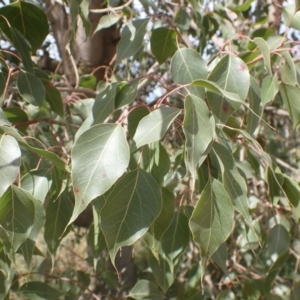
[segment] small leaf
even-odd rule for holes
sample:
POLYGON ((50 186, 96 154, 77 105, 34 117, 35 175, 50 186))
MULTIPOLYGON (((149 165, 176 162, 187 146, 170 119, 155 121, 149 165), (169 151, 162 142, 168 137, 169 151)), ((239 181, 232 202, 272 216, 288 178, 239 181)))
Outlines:
POLYGON ((131 152, 135 150, 146 144, 157 141, 164 137, 165 134, 171 124, 181 111, 180 109, 172 107, 162 107, 155 110, 145 117, 140 121, 135 133, 133 140, 133 144, 131 148, 131 152))
POLYGON ((148 18, 144 19, 138 19, 127 23, 123 29, 121 33, 121 38, 117 46, 117 58, 115 64, 117 67, 123 59, 134 55, 140 50, 143 45, 144 38, 149 20, 151 20, 148 18))
POLYGON ((258 47, 264 59, 264 62, 267 69, 270 75, 271 73, 272 75, 271 61, 270 54, 270 50, 268 45, 264 39, 260 37, 255 37, 253 41, 255 42, 258 47))
POLYGON ((276 75, 272 76, 273 75, 269 75, 265 77, 262 82, 261 94, 262 104, 264 106, 273 100, 278 92, 279 89, 277 77, 276 75))
POLYGON ((105 204, 100 213, 101 219, 101 227, 106 240, 110 256, 113 263, 118 250, 122 247, 131 245, 146 233, 150 226, 161 212, 162 206, 162 197, 160 188, 154 179, 147 173, 140 168, 127 174, 121 178, 113 188, 107 197, 105 204))
POLYGON ((130 104, 134 101, 136 97, 138 92, 138 88, 139 80, 135 80, 133 81, 132 81, 123 85, 122 86, 118 92, 117 92, 115 100, 115 105, 116 109, 120 108, 126 105, 130 104))
POLYGON ((12 248, 15 252, 19 247, 28 237, 34 223, 35 212, 34 201, 32 196, 28 193, 17 187, 12 185, 10 189, 5 192, 2 196, 0 200, 0 240, 8 250, 12 248))
POLYGON ((72 217, 70 223, 74 221, 77 217, 87 206, 92 200, 108 191, 113 184, 118 180, 125 171, 129 162, 129 150, 124 131, 120 125, 114 124, 100 124, 94 126, 87 130, 79 136, 74 145, 72 152, 72 171, 73 185, 75 197, 75 205, 72 217))
POLYGON ((143 118, 150 113, 149 109, 144 106, 140 106, 131 111, 128 117, 128 133, 131 138, 135 137, 134 136, 139 123, 141 120, 143 118))
POLYGON ((27 72, 25 72, 21 70, 18 74, 17 83, 18 90, 20 94, 24 100, 35 106, 42 106, 45 99, 45 90, 42 81, 33 75, 27 72))
POLYGON ((26 283, 20 287, 19 292, 20 292, 27 298, 38 297, 41 299, 58 299, 63 293, 55 289, 43 282, 37 281, 32 281, 26 283))
POLYGON ((131 290, 128 296, 136 300, 162 300, 166 298, 159 288, 150 281, 146 280, 142 279, 144 280, 139 280, 131 290))
POLYGON ((268 245, 269 253, 273 261, 276 261, 278 257, 282 255, 285 252, 289 250, 290 245, 290 241, 289 234, 287 230, 283 225, 279 224, 273 227, 270 231, 268 239, 268 245))
POLYGON ((185 31, 189 29, 191 20, 190 16, 187 12, 186 10, 181 7, 180 6, 176 13, 174 17, 174 21, 176 25, 181 31, 185 31))
POLYGON ((219 247, 213 254, 211 257, 211 260, 214 262, 221 268, 225 275, 229 274, 228 273, 227 266, 226 267, 227 255, 227 249, 226 244, 224 241, 219 247))
POLYGON ((185 147, 186 149, 186 161, 187 167, 191 173, 192 178, 195 182, 197 175, 197 170, 203 161, 206 157, 208 149, 213 139, 214 133, 214 129, 210 121, 210 114, 207 106, 205 102, 199 98, 192 95, 188 95, 185 99, 185 114, 183 126, 184 133, 186 137, 185 147))
MULTIPOLYGON (((9 122, 13 123, 11 124, 16 124, 29 121, 28 120, 28 116, 26 112, 22 109, 18 107, 6 107, 8 108, 4 108, 3 112, 4 111, 7 118, 9 122)), ((20 131, 23 133, 25 132, 28 126, 29 125, 25 125, 21 126, 17 126, 19 131, 20 131)))
POLYGON ((49 104, 52 111, 58 114, 58 115, 62 117, 64 116, 64 112, 63 101, 61 95, 61 94, 58 90, 50 81, 45 81, 44 79, 43 83, 45 91, 45 99, 49 104))
POLYGON ((175 30, 170 29, 162 27, 153 30, 150 41, 151 45, 151 50, 156 58, 160 64, 164 63, 177 49, 177 45, 176 40, 177 34, 175 30))
POLYGON ((14 138, 10 136, 6 135, 0 135, 0 179, 1 177, 0 186, 0 198, 10 185, 15 181, 18 174, 21 161, 21 152, 18 144, 14 138))
POLYGON ((290 177, 284 174, 282 174, 284 181, 282 187, 283 190, 290 203, 295 207, 297 207, 299 203, 300 197, 300 189, 298 184, 290 177))
POLYGON ((202 272, 202 278, 203 278, 206 265, 209 259, 222 243, 226 241, 230 234, 233 226, 234 218, 233 220, 234 212, 234 208, 223 186, 219 181, 212 179, 207 182, 207 184, 202 192, 200 197, 192 214, 189 224, 193 235, 193 239, 200 249, 202 272))
POLYGON ((93 107, 93 112, 94 124, 96 124, 103 123, 109 115, 113 112, 114 108, 116 94, 116 90, 118 83, 112 83, 106 87, 104 91, 100 92, 97 96, 93 107))
POLYGON ((283 17, 284 21, 284 24, 288 27, 296 29, 296 30, 300 30, 300 11, 295 12, 295 5, 293 4, 289 4, 291 5, 285 5, 282 10, 283 17))
POLYGON ((283 83, 289 84, 293 86, 297 84, 297 79, 295 63, 294 63, 293 59, 288 51, 285 51, 281 53, 283 58, 279 64, 280 76, 283 83))
POLYGON ((100 19, 98 24, 93 34, 97 33, 95 32, 102 30, 100 29, 108 28, 112 26, 118 22, 121 19, 120 16, 114 13, 110 13, 106 15, 103 15, 100 19))
POLYGON ((279 87, 280 93, 284 102, 284 104, 289 113, 290 117, 291 117, 294 129, 299 125, 300 121, 300 108, 298 98, 300 90, 298 87, 287 84, 282 83, 279 87))
POLYGON ((93 75, 87 74, 83 74, 85 75, 80 76, 79 82, 79 86, 84 88, 91 89, 93 90, 95 87, 97 83, 97 78, 93 75))

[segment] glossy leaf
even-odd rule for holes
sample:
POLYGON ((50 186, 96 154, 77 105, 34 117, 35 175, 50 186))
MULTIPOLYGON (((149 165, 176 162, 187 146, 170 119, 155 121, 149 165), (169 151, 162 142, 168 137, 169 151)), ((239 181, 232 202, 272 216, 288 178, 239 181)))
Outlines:
POLYGON ((123 129, 120 125, 114 124, 100 124, 92 127, 80 135, 74 145, 72 152, 72 170, 73 186, 75 197, 75 205, 73 213, 70 223, 74 221, 77 217, 87 206, 95 198, 103 194, 120 178, 127 168, 129 161, 129 149, 123 129))
POLYGON ((163 138, 168 129, 171 124, 181 111, 180 109, 172 107, 162 107, 155 110, 145 117, 140 121, 133 138, 133 144, 131 148, 131 152, 135 150, 146 144, 157 141, 163 138))
MULTIPOLYGON (((171 74, 172 78, 175 83, 185 85, 190 84, 196 80, 207 79, 208 72, 207 67, 204 61, 199 53, 194 50, 186 48, 178 49, 171 60, 171 74)), ((188 88, 190 93, 204 100, 205 94, 203 87, 192 87, 192 86, 188 88)))
POLYGON ((0 179, 1 177, 0 186, 0 198, 7 189, 15 180, 18 174, 21 161, 21 152, 18 144, 14 138, 10 136, 6 135, 0 135, 0 179))
POLYGON ((40 79, 29 73, 28 72, 20 71, 18 74, 17 84, 18 90, 23 99, 29 103, 36 106, 42 106, 45 99, 45 91, 44 86, 40 79))
POLYGON ((73 208, 73 204, 66 193, 62 193, 58 199, 51 199, 46 208, 46 221, 45 225, 44 238, 48 247, 48 249, 53 257, 60 243, 66 228, 69 222, 72 215, 73 208))
POLYGON ((96 98, 95 101, 93 108, 93 114, 94 124, 96 124, 103 123, 113 111, 115 106, 115 102, 117 83, 113 83, 109 85, 108 85, 105 90, 99 93, 96 98))
POLYGON ((107 197, 105 204, 100 213, 101 219, 101 227, 106 240, 110 255, 113 265, 118 250, 122 247, 131 245, 146 233, 151 225, 161 212, 163 202, 160 188, 152 176, 141 169, 138 169, 127 174, 120 179, 111 191, 107 197))
POLYGON ((57 290, 43 282, 37 281, 32 281, 24 284, 20 287, 19 291, 27 298, 38 297, 41 299, 57 299, 63 294, 62 292, 57 290))
POLYGON ((167 28, 160 27, 153 30, 150 41, 152 53, 153 53, 159 63, 160 64, 164 63, 177 49, 176 39, 177 35, 176 31, 171 29, 167 28))
POLYGON ((9 27, 10 26, 16 29, 29 41, 32 48, 34 52, 41 46, 49 32, 49 28, 47 16, 42 8, 34 4, 27 2, 21 1, 23 2, 15 2, 11 4, 2 6, 0 9, 0 15, 5 16, 6 20, 4 18, 0 18, 0 27, 3 32, 11 39, 9 27), (8 21, 9 25, 5 23, 8 21))
POLYGON ((230 198, 234 207, 244 218, 247 223, 251 226, 251 221, 248 208, 247 187, 246 183, 244 179, 240 174, 236 166, 232 155, 226 147, 218 143, 214 143, 213 148, 218 158, 221 167, 224 187, 230 198))
POLYGON ((197 170, 207 155, 207 151, 213 139, 214 135, 214 129, 211 123, 210 118, 210 113, 205 102, 199 98, 192 95, 188 95, 185 99, 185 114, 183 126, 184 134, 185 132, 186 141, 185 145, 186 149, 186 163, 189 170, 191 174, 193 180, 195 181, 197 174, 197 170))
POLYGON ((202 192, 190 219, 189 224, 193 235, 193 239, 200 249, 202 272, 203 276, 206 265, 213 253, 219 248, 222 243, 226 241, 230 234, 233 226, 234 209, 229 197, 226 192, 222 184, 214 179, 209 181, 202 192))
POLYGON ((288 111, 291 118, 292 120, 293 126, 295 129, 300 122, 300 107, 298 102, 298 98, 300 90, 298 87, 282 83, 279 87, 280 93, 283 99, 284 103, 285 106, 288 111))
POLYGON ((123 59, 134 55, 140 50, 143 45, 143 41, 146 31, 147 26, 150 19, 146 18, 147 19, 138 19, 127 23, 123 29, 121 33, 121 37, 120 41, 117 46, 117 58, 115 64, 117 67, 123 59))
POLYGON ((63 101, 61 95, 61 94, 57 89, 51 82, 47 81, 43 81, 43 83, 45 91, 45 99, 49 104, 52 111, 56 113, 60 116, 62 117, 64 116, 64 112, 63 101))
POLYGON ((34 201, 30 194, 15 186, 13 186, 8 190, 7 190, 0 200, 0 241, 4 244, 7 249, 12 249, 16 251, 19 247, 28 237, 31 231, 34 224, 35 212, 34 201))
POLYGON ((131 290, 128 296, 136 300, 151 300, 149 299, 161 300, 165 299, 164 295, 161 291, 155 284, 150 281, 143 279, 144 280, 139 280, 131 290))
MULTIPOLYGON (((222 58, 214 68, 208 77, 207 80, 211 81, 217 84, 221 88, 226 91, 237 95, 243 102, 247 97, 250 84, 250 76, 247 65, 239 58, 233 55, 227 55, 222 58)), ((231 101, 226 97, 215 94, 209 92, 207 95, 208 101, 208 105, 212 111, 215 116, 223 122, 226 123, 228 118, 236 109, 240 107, 241 103, 235 101, 231 101)))

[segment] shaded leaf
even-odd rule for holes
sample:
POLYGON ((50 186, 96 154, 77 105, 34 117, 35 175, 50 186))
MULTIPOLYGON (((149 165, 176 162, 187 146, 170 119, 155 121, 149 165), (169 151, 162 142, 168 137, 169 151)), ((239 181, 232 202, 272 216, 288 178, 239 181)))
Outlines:
POLYGON ((121 33, 121 38, 117 46, 117 56, 115 66, 118 66, 123 59, 134 55, 140 50, 143 45, 144 38, 149 20, 151 20, 148 18, 144 19, 138 19, 127 23, 123 29, 121 33))
POLYGON ((135 133, 133 140, 133 144, 131 148, 131 152, 135 150, 146 144, 157 141, 163 138, 168 129, 171 124, 181 111, 180 109, 172 107, 162 107, 155 110, 148 115, 141 119, 135 133))
POLYGON ((117 93, 115 99, 115 105, 116 109, 126 105, 130 104, 134 101, 136 97, 138 92, 138 88, 139 80, 134 80, 130 82, 123 84, 117 93))
POLYGON ((33 75, 27 72, 21 70, 18 74, 17 83, 18 90, 23 99, 33 105, 38 106, 42 106, 45 99, 45 89, 43 84, 42 81, 33 75))
POLYGON ((282 174, 284 180, 282 186, 282 188, 286 196, 291 204, 295 207, 297 207, 299 203, 300 197, 300 189, 298 184, 290 177, 284 174, 282 174))
POLYGON ((164 295, 157 286, 150 281, 146 280, 142 279, 144 280, 139 280, 131 290, 128 296, 136 300, 151 300, 149 299, 156 300, 161 300, 165 299, 164 295))
POLYGON ((139 123, 141 120, 143 118, 150 113, 149 109, 144 106, 140 106, 131 111, 128 117, 128 133, 131 138, 135 137, 134 136, 139 123))
POLYGON ((61 95, 61 94, 58 90, 50 81, 45 81, 44 79, 43 83, 45 91, 45 99, 49 104, 52 111, 58 114, 58 115, 62 117, 64 116, 64 112, 63 101, 61 95))
POLYGON ((203 278, 206 265, 213 253, 219 248, 222 243, 226 241, 230 234, 233 226, 234 218, 233 220, 234 213, 234 209, 229 197, 226 192, 223 186, 219 181, 213 179, 208 181, 203 191, 202 192, 190 219, 189 224, 193 235, 193 239, 200 249, 202 272, 202 278, 203 278))
POLYGON ((23 133, 25 132, 28 126, 29 125, 18 126, 18 123, 27 122, 28 120, 28 116, 26 112, 22 109, 18 107, 8 107, 3 110, 6 116, 10 123, 17 124, 18 130, 22 132, 23 133))
POLYGON ((281 79, 283 83, 289 84, 294 86, 295 85, 297 84, 297 80, 296 69, 294 61, 289 52, 285 51, 281 53, 283 58, 281 61, 279 66, 280 74, 281 79))
POLYGON ((186 10, 181 7, 180 6, 176 13, 174 17, 174 21, 176 25, 181 31, 185 31, 189 29, 190 23, 191 21, 190 16, 186 11, 186 10))
POLYGON ((177 49, 177 45, 176 40, 177 34, 175 30, 167 28, 161 27, 153 30, 150 41, 151 45, 151 50, 154 55, 159 63, 160 64, 164 63, 177 49))
POLYGON ((283 225, 279 224, 276 224, 270 231, 268 239, 268 245, 269 253, 273 261, 276 261, 278 257, 279 257, 285 252, 289 250, 290 242, 289 234, 287 230, 283 225))
POLYGON ((21 161, 21 152, 18 144, 14 138, 10 136, 6 135, 0 135, 0 179, 1 177, 0 186, 0 198, 10 185, 15 181, 18 174, 21 161))
POLYGON ((30 298, 36 296, 37 296, 43 299, 57 299, 63 294, 62 292, 55 289, 43 282, 33 281, 26 283, 20 287, 19 292, 20 292, 25 296, 30 298))
POLYGON ((218 248, 213 254, 211 257, 211 260, 214 262, 221 268, 225 275, 229 274, 228 273, 227 266, 226 267, 227 255, 227 250, 226 243, 222 243, 218 248))
POLYGON ((75 205, 72 217, 70 223, 74 221, 77 217, 87 206, 92 200, 106 192, 121 176, 125 171, 129 162, 129 150, 124 131, 120 125, 114 124, 100 124, 94 126, 87 130, 79 136, 74 145, 72 152, 72 171, 73 185, 75 197, 75 205))
POLYGON ((268 45, 264 39, 260 37, 255 37, 253 41, 258 47, 263 57, 266 68, 268 70, 269 74, 272 74, 271 61, 270 54, 270 50, 268 45))
POLYGON ((261 94, 262 104, 264 106, 268 103, 274 100, 275 97, 279 90, 278 82, 277 77, 276 75, 272 76, 273 75, 269 75, 265 77, 262 82, 261 94))
POLYGON ((125 175, 118 181, 109 194, 103 207, 100 213, 101 219, 101 227, 106 240, 110 256, 113 263, 118 250, 122 247, 131 245, 146 233, 151 225, 161 212, 163 202, 160 188, 152 176, 141 169, 138 169, 125 175))
POLYGON ((93 34, 97 33, 95 32, 102 30, 100 29, 108 28, 112 26, 118 22, 121 19, 120 16, 114 13, 110 13, 106 15, 103 15, 100 19, 98 24, 93 34))
POLYGON ((206 104, 203 100, 192 95, 188 95, 185 99, 185 115, 184 119, 183 128, 186 138, 185 146, 186 150, 186 161, 187 167, 191 173, 193 180, 195 181, 197 174, 197 168, 201 165, 207 154, 207 151, 213 139, 214 133, 214 129, 210 121, 210 114, 206 104))

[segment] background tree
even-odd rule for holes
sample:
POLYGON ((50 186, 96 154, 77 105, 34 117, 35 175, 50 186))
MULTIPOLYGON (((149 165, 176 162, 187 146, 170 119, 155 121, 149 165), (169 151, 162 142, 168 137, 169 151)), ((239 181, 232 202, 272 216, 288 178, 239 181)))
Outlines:
POLYGON ((298 271, 299 261, 299 178, 298 127, 300 114, 298 101, 299 89, 298 33, 300 17, 297 3, 287 4, 258 1, 173 1, 98 2, 78 1, 13 2, 3 4, 0 10, 1 48, 0 173, 0 297, 4 299, 119 299, 127 297, 134 299, 298 299, 300 291, 298 271), (88 255, 81 265, 67 259, 80 245, 83 256, 88 244, 88 255), (73 225, 88 207, 91 214, 83 218, 89 230, 79 229, 73 225), (52 51, 52 39, 57 47, 57 53, 52 51), (52 57, 59 54, 61 61, 55 62, 52 57))

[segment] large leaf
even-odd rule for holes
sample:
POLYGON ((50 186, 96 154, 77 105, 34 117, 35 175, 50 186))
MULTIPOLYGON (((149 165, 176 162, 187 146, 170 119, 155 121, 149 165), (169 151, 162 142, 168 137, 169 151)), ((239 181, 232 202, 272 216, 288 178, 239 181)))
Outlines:
POLYGON ((23 99, 33 105, 38 106, 42 106, 44 102, 45 98, 45 89, 43 84, 42 81, 30 73, 21 70, 18 74, 17 84, 18 90, 23 99))
POLYGON ((180 109, 172 107, 162 107, 155 110, 145 117, 140 121, 135 133, 133 140, 133 144, 131 148, 131 152, 135 150, 146 144, 157 141, 164 137, 165 134, 171 124, 181 111, 180 109))
POLYGON ((251 226, 251 220, 249 214, 248 208, 247 187, 246 183, 244 179, 240 174, 235 164, 234 158, 229 150, 224 146, 220 144, 215 142, 213 148, 221 166, 223 176, 223 181, 224 187, 228 194, 236 210, 243 216, 247 223, 251 226))
POLYGON ((150 19, 146 18, 147 19, 138 19, 127 23, 123 29, 121 35, 120 41, 117 46, 117 58, 114 66, 118 66, 123 59, 134 55, 140 50, 143 45, 144 38, 146 31, 148 23, 150 19))
POLYGON ((222 243, 226 241, 232 230, 234 219, 234 208, 226 191, 223 186, 219 181, 213 179, 208 181, 200 197, 192 214, 189 224, 193 235, 193 239, 200 249, 202 272, 202 278, 203 278, 206 265, 208 261, 215 251, 219 248, 222 243))
POLYGON ((276 224, 270 231, 268 239, 268 243, 269 255, 270 255, 272 260, 276 261, 279 256, 289 249, 290 245, 290 240, 289 233, 286 228, 282 225, 280 224, 276 224))
MULTIPOLYGON (((175 83, 184 85, 189 84, 196 80, 207 79, 208 72, 207 67, 204 61, 199 53, 194 50, 190 49, 183 48, 176 51, 172 59, 171 64, 171 74, 172 78, 175 83)), ((192 87, 191 85, 188 89, 190 93, 204 100, 205 94, 203 87, 192 87)))
POLYGON ((14 138, 10 136, 6 135, 0 135, 0 192, 0 198, 7 189, 15 180, 18 174, 21 161, 21 152, 18 144, 14 138))
POLYGON ((300 111, 299 98, 298 100, 300 90, 297 86, 293 86, 288 84, 281 83, 279 87, 280 93, 283 99, 284 103, 285 106, 288 111, 291 118, 292 120, 293 126, 295 129, 300 122, 300 111))
POLYGON ((166 299, 164 295, 161 291, 155 284, 150 281, 146 280, 142 279, 144 280, 139 280, 131 290, 128 296, 136 300, 161 300, 166 299))
POLYGON ((161 27, 153 30, 150 41, 151 45, 151 49, 154 55, 160 64, 164 63, 168 57, 170 57, 176 51, 177 47, 176 39, 177 35, 176 31, 168 28, 161 27))
POLYGON ((35 213, 35 209, 33 197, 30 194, 15 186, 13 186, 0 198, 0 241, 5 245, 8 250, 12 248, 16 251, 22 243, 26 240, 29 235, 31 230, 34 223, 35 213))
POLYGON ((47 16, 42 8, 38 6, 28 2, 21 1, 19 2, 15 2, 11 4, 2 6, 0 9, 0 14, 6 18, 0 18, 0 27, 7 37, 11 39, 11 34, 9 26, 14 27, 29 41, 34 52, 41 46, 49 32, 49 28, 47 16), (9 23, 9 25, 7 24, 7 20, 9 23))
POLYGON ((79 136, 74 145, 72 152, 72 171, 73 185, 75 197, 75 205, 72 217, 70 223, 74 221, 77 217, 87 206, 92 200, 106 192, 121 176, 125 171, 129 162, 129 149, 123 128, 119 125, 115 124, 100 124, 94 126, 87 130, 79 136))
POLYGON ((184 119, 183 128, 186 138, 186 144, 185 142, 186 152, 186 163, 189 170, 194 181, 196 180, 197 174, 197 170, 205 158, 207 150, 213 139, 214 133, 214 129, 210 121, 210 114, 208 108, 206 104, 203 100, 192 95, 188 95, 185 99, 185 115, 184 119))
MULTIPOLYGON (((237 94, 243 102, 247 97, 250 84, 250 76, 247 65, 239 58, 233 55, 227 55, 222 58, 214 68, 210 74, 207 79, 218 84, 220 88, 228 92, 232 93, 237 94)), ((235 101, 231 101, 227 98, 223 96, 208 92, 207 94, 208 104, 215 116, 219 119, 225 124, 228 118, 241 104, 241 103, 235 101)))
POLYGON ((107 197, 105 204, 100 213, 101 217, 101 227, 107 243, 111 259, 114 262, 117 252, 121 247, 131 245, 146 233, 150 226, 161 212, 162 206, 162 197, 160 188, 152 176, 141 169, 138 169, 127 174, 123 177, 117 183, 107 197))

